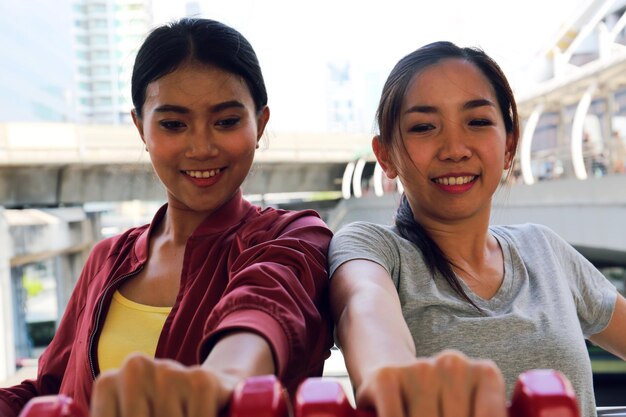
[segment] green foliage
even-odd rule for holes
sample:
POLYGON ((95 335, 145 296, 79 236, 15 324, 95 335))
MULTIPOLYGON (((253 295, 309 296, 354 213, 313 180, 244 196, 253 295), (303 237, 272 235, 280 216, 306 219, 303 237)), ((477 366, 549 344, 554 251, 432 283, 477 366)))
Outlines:
POLYGON ((41 281, 38 277, 30 277, 25 274, 22 279, 22 284, 27 293, 28 298, 34 297, 41 293, 44 289, 43 285, 41 281))

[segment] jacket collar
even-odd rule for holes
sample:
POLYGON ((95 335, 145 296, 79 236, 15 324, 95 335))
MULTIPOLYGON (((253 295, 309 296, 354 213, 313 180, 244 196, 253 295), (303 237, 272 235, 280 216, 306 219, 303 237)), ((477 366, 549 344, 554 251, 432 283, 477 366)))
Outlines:
POLYGON ((192 234, 190 238, 218 233, 222 232, 239 223, 256 207, 243 198, 242 190, 238 189, 231 199, 205 218, 192 234))
MULTIPOLYGON (((196 237, 218 233, 223 231, 242 221, 246 215, 256 207, 243 198, 243 194, 240 188, 231 199, 205 218, 191 235, 190 239, 196 237)), ((153 233, 153 229, 162 221, 167 211, 167 202, 157 212, 148 227, 144 228, 137 240, 135 247, 135 256, 139 263, 143 263, 147 260, 149 251, 149 236, 153 233)))

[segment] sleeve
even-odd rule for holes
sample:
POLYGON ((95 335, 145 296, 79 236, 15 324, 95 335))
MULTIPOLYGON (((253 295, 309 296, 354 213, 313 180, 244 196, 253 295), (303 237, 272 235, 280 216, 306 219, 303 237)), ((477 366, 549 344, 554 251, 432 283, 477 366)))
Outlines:
POLYGON ((58 394, 66 369, 74 341, 76 340, 77 331, 85 304, 89 278, 97 269, 96 255, 93 254, 100 251, 93 249, 82 271, 76 286, 73 291, 58 328, 51 342, 40 357, 38 363, 37 379, 31 380, 25 380, 20 384, 10 387, 0 389, 0 417, 17 417, 27 402, 34 397, 38 396, 58 394))
MULTIPOLYGON (((241 242, 235 244, 245 246, 229 269, 229 283, 223 296, 210 315, 206 327, 207 335, 201 344, 200 361, 204 360, 214 345, 225 332, 237 329, 245 329, 258 333, 266 339, 272 348, 278 375, 286 385, 292 387, 308 376, 321 375, 324 361, 330 354, 332 343, 332 323, 328 302, 327 252, 332 233, 317 215, 286 215, 289 219, 286 224, 281 224, 277 232, 254 238, 257 243, 241 242)), ((286 219, 275 219, 270 229, 275 228, 277 223, 283 223, 286 219)))
POLYGON ((608 324, 613 313, 617 296, 616 287, 591 263, 572 246, 552 230, 544 226, 538 226, 543 234, 547 239, 554 252, 555 258, 559 260, 561 267, 564 271, 575 302, 579 319, 583 333, 586 338, 603 330, 608 324))
POLYGON ((351 260, 360 259, 369 260, 378 264, 385 268, 392 278, 396 275, 394 271, 397 260, 394 256, 399 251, 391 243, 389 239, 380 228, 381 226, 365 222, 354 222, 343 227, 336 233, 331 242, 329 250, 329 275, 331 278, 334 273, 342 264, 351 260))

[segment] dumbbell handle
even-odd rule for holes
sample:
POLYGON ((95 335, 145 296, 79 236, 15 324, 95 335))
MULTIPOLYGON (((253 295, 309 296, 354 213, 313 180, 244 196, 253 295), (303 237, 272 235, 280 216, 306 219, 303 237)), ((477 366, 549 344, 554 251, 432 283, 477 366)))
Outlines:
POLYGON ((613 407, 609 407, 605 406, 606 407, 598 407, 597 410, 597 416, 600 417, 626 417, 626 407, 622 406, 613 407))
MULTIPOLYGON (((233 398, 224 417, 288 417, 289 411, 286 391, 274 375, 263 375, 249 378, 239 384, 233 394, 233 398)), ((20 413, 20 417, 88 417, 88 412, 68 397, 64 395, 34 397, 20 413)))
MULTIPOLYGON (((511 404, 509 408, 509 417, 539 417, 543 416, 558 417, 580 417, 577 402, 571 385, 564 375, 556 371, 550 370, 535 370, 524 373, 518 378, 511 404)), ((336 381, 326 378, 309 378, 299 387, 294 405, 295 417, 376 417, 373 411, 358 408, 354 409, 349 402, 341 385, 336 381)))

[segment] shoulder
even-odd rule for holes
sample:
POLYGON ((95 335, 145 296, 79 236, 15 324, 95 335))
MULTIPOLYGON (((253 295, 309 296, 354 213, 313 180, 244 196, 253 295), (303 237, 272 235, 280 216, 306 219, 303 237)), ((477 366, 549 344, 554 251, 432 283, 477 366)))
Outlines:
POLYGON ((496 234, 504 238, 508 243, 512 244, 523 259, 527 262, 531 260, 545 264, 549 262, 562 265, 570 262, 574 260, 579 261, 582 257, 571 244, 550 228, 544 225, 538 224, 529 223, 525 224, 502 226, 493 226, 489 229, 496 234))
POLYGON ((246 242, 244 246, 250 246, 279 240, 286 244, 289 240, 294 242, 288 244, 310 244, 325 252, 332 237, 332 232, 326 224, 314 210, 285 210, 273 208, 257 209, 252 211, 238 228, 235 233, 236 238, 246 242))
POLYGON ((336 232, 329 247, 329 274, 332 275, 336 269, 344 263, 353 260, 360 259, 372 261, 382 266, 393 276, 401 262, 400 261, 406 253, 403 239, 395 232, 395 227, 368 222, 358 221, 346 225, 336 232))
POLYGON ((126 250, 133 246, 139 237, 148 230, 149 225, 143 225, 143 226, 131 228, 117 235, 102 239, 96 243, 90 253, 90 258, 100 258, 114 256, 126 252, 126 250))
POLYGON ((328 229, 327 225, 321 218, 317 212, 309 209, 305 210, 286 210, 270 207, 263 209, 257 208, 253 215, 248 218, 243 227, 255 229, 261 227, 267 230, 274 230, 278 232, 283 231, 296 229, 300 227, 320 227, 328 229))
POLYGON ((537 243, 544 240, 547 243, 557 242, 564 243, 564 240, 555 232, 550 228, 544 225, 532 223, 523 223, 525 224, 491 226, 490 230, 495 233, 502 236, 507 237, 517 243, 537 243))
POLYGON ((394 227, 390 226, 367 222, 357 221, 346 225, 334 233, 330 248, 331 253, 351 253, 357 251, 366 251, 384 252, 387 254, 398 252, 398 247, 402 246, 401 242, 402 238, 394 231, 394 227))
POLYGON ((362 221, 356 221, 348 224, 344 226, 335 233, 335 236, 342 237, 347 237, 357 235, 371 236, 381 238, 388 238, 392 237, 396 234, 393 226, 385 225, 362 221))

